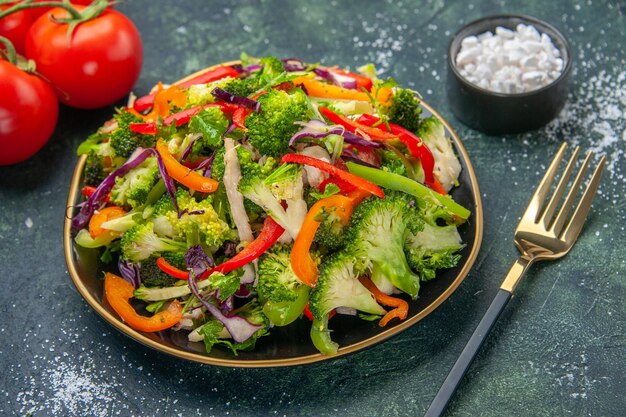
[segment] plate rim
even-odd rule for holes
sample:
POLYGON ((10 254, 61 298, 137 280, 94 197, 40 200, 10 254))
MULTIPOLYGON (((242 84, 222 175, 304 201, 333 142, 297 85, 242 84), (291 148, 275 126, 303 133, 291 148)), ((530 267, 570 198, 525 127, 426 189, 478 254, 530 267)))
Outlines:
MULTIPOLYGON (((430 304, 413 316, 402 322, 373 336, 347 346, 340 347, 335 355, 329 356, 318 353, 290 358, 249 360, 219 358, 180 349, 165 345, 128 326, 105 308, 89 291, 81 279, 74 262, 73 249, 74 245, 71 235, 71 219, 75 211, 82 174, 87 157, 86 155, 81 156, 76 164, 71 181, 66 206, 63 232, 64 252, 69 274, 79 293, 91 308, 116 329, 137 342, 161 352, 183 359, 195 362, 224 367, 255 368, 282 367, 309 364, 342 357, 382 342, 414 325, 432 312, 451 296, 468 274, 475 262, 482 243, 483 231, 483 208, 477 178, 467 151, 456 132, 452 128, 448 121, 429 105, 420 99, 422 106, 442 122, 454 142, 456 150, 461 154, 470 180, 470 186, 474 200, 474 206, 472 212, 474 216, 474 241, 463 267, 449 286, 430 304)), ((239 61, 229 61, 211 66, 184 77, 173 84, 178 84, 219 66, 239 64, 239 61)))

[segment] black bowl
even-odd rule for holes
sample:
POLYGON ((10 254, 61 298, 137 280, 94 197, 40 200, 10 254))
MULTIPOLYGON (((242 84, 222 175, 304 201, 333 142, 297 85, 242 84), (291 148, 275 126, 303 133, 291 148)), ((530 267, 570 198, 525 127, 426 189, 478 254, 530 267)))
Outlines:
POLYGON ((449 46, 447 63, 448 67, 447 94, 453 113, 462 122, 472 128, 491 135, 523 132, 541 127, 557 116, 567 100, 569 77, 572 65, 572 58, 568 42, 558 30, 549 24, 532 17, 521 15, 497 15, 485 17, 467 24, 456 33, 449 46), (470 36, 494 31, 499 26, 514 30, 518 24, 532 25, 541 33, 547 34, 561 54, 564 64, 563 69, 558 78, 548 85, 534 91, 512 94, 500 93, 487 90, 469 82, 461 75, 455 61, 463 39, 470 36))

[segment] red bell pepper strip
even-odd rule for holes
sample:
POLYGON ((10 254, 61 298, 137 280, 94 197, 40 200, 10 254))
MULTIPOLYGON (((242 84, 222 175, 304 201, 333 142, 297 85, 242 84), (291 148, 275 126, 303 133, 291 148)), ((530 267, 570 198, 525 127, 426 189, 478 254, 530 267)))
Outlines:
MULTIPOLYGON (((388 124, 392 134, 396 135, 399 139, 407 148, 411 156, 420 160, 425 176, 425 183, 433 188, 431 185, 435 182, 433 173, 434 165, 434 158, 432 153, 428 147, 423 142, 420 138, 408 130, 396 124, 390 123, 388 124)), ((377 124, 381 122, 380 118, 367 114, 362 114, 357 120, 359 123, 370 126, 377 124)))
POLYGON ((298 154, 286 154, 281 159, 281 163, 296 163, 311 166, 327 173, 349 183, 362 190, 381 198, 384 198, 384 192, 379 187, 372 183, 326 162, 312 157, 298 154))
POLYGON ((240 252, 232 258, 225 262, 211 269, 204 272, 199 278, 200 280, 208 278, 212 273, 216 272, 227 273, 240 268, 258 258, 270 248, 280 237, 284 233, 284 228, 277 223, 268 215, 264 222, 261 232, 255 240, 251 242, 240 252))
POLYGON ((159 257, 156 261, 157 266, 164 272, 169 275, 176 278, 180 279, 187 280, 189 272, 187 271, 183 271, 177 268, 172 265, 163 257, 159 257))
MULTIPOLYGON (((171 115, 163 119, 163 125, 168 126, 174 123, 176 127, 181 126, 189 122, 191 118, 202 110, 214 107, 220 107, 223 112, 227 114, 235 113, 240 107, 232 104, 219 102, 220 103, 213 103, 201 106, 196 106, 171 115)), ((147 123, 129 123, 129 129, 135 133, 155 135, 157 132, 157 126, 155 122, 151 122, 147 123)))
MULTIPOLYGON (((90 186, 84 186, 81 191, 84 196, 88 198, 92 196, 96 190, 96 187, 90 186)), ((111 196, 110 197, 110 193, 105 197, 104 201, 105 203, 109 201, 111 196)))
POLYGON ((234 125, 238 128, 242 130, 247 131, 247 129, 245 126, 245 120, 247 116, 251 111, 248 109, 244 107, 238 107, 233 113, 232 117, 232 121, 234 125))
MULTIPOLYGON (((215 107, 219 105, 213 103, 205 106, 196 106, 171 115, 163 119, 163 125, 168 126, 174 123, 176 127, 183 125, 189 122, 192 116, 200 112, 204 108, 215 107)), ((129 129, 135 133, 155 135, 157 132, 157 124, 154 122, 150 122, 146 123, 129 123, 129 129)))
POLYGON ((134 295, 134 289, 133 285, 117 275, 110 273, 105 274, 104 290, 106 299, 113 309, 125 323, 134 329, 145 332, 155 332, 167 329, 179 322, 183 315, 182 306, 178 300, 174 300, 168 305, 166 309, 159 312, 150 317, 143 316, 137 313, 129 301, 134 295))
POLYGON ((321 182, 317 189, 321 192, 324 192, 328 184, 334 184, 339 188, 340 192, 346 194, 356 190, 358 188, 351 184, 336 177, 330 177, 321 182))
POLYGON ((345 116, 337 114, 328 108, 323 106, 320 106, 318 111, 333 123, 340 125, 350 132, 357 134, 361 133, 366 135, 373 140, 387 140, 398 139, 397 135, 383 130, 379 128, 366 125, 356 121, 354 121, 345 116))
MULTIPOLYGON (((228 66, 221 66, 203 73, 195 77, 178 84, 177 85, 182 88, 186 88, 196 84, 204 84, 219 80, 228 77, 239 77, 239 72, 233 68, 228 66)), ((134 102, 133 107, 137 112, 142 112, 152 107, 156 93, 152 93, 138 99, 134 102)))

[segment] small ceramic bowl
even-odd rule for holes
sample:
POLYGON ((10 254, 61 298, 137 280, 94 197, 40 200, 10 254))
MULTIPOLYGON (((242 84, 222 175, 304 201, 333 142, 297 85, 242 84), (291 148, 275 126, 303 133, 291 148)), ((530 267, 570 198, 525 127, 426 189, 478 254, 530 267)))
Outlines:
POLYGON ((572 65, 572 59, 569 43, 559 31, 549 24, 533 17, 521 15, 497 15, 485 17, 467 24, 455 34, 449 46, 447 63, 448 67, 447 94, 453 112, 458 119, 470 127, 491 135, 517 133, 535 129, 544 125, 554 118, 562 109, 568 96, 568 83, 572 65), (540 32, 548 35, 564 60, 562 72, 553 82, 536 90, 522 93, 499 93, 482 88, 470 82, 462 76, 456 64, 456 58, 464 38, 473 35, 479 35, 486 32, 494 32, 497 26, 515 30, 518 24, 532 25, 540 32))

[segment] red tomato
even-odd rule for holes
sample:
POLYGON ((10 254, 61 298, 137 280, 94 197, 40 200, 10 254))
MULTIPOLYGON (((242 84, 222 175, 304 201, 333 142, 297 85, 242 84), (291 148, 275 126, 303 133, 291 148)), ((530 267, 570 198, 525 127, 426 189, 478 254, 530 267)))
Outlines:
MULTIPOLYGON (((35 21, 26 37, 26 56, 37 62, 37 71, 50 81, 55 86, 60 101, 72 107, 87 109, 103 107, 114 103, 129 93, 139 75, 143 61, 143 50, 139 32, 131 21, 121 13, 107 8, 102 14, 91 20, 80 24, 76 27, 68 44, 67 34, 69 25, 55 23, 46 16, 42 16, 35 21)), ((67 17, 67 11, 57 8, 50 12, 59 17, 67 17)), ((83 10, 85 6, 76 6, 76 10, 83 10)))
MULTIPOLYGON (((19 54, 24 54, 24 42, 29 29, 34 20, 28 10, 23 10, 11 14, 1 19, 0 20, 0 35, 10 40, 19 54)), ((0 11, 7 10, 10 6, 0 6, 0 11)))
POLYGON ((7 61, 0 61, 0 165, 7 165, 20 162, 35 154, 48 141, 54 130, 58 117, 58 103, 53 90, 50 85, 41 78, 23 71, 7 61))

